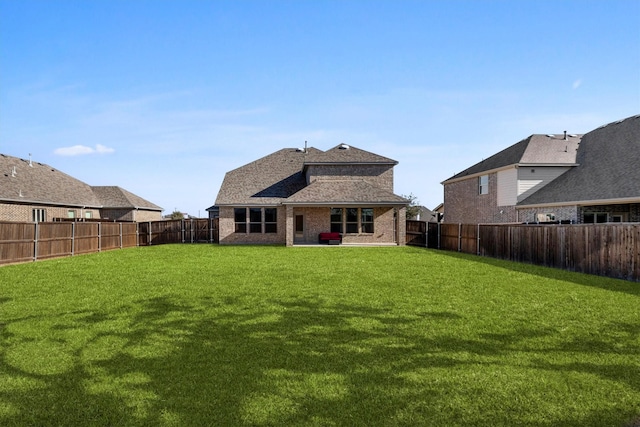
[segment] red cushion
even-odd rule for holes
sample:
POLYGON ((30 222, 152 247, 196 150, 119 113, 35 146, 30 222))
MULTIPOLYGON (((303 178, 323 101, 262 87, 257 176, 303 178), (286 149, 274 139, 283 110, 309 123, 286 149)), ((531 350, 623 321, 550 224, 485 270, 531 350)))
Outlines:
POLYGON ((319 233, 319 238, 322 240, 340 240, 340 233, 334 232, 321 232, 323 233, 319 233))

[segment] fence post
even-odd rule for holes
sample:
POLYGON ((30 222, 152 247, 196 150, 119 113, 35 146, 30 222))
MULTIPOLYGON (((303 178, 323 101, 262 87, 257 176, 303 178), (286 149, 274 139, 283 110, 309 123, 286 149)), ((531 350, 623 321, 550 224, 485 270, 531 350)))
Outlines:
POLYGON ((152 235, 151 226, 152 222, 150 221, 147 223, 149 224, 148 231, 148 244, 149 246, 152 245, 152 235))
POLYGON ((437 229, 437 249, 441 249, 441 224, 442 223, 438 222, 437 229))
POLYGON ((102 229, 101 224, 103 223, 99 222, 98 223, 98 252, 101 252, 101 230, 102 232, 101 227, 102 229))
POLYGON ((74 256, 75 254, 75 235, 76 221, 72 222, 72 226, 71 245, 72 243, 71 252, 71 256, 74 256))
POLYGON ((477 255, 480 255, 480 224, 477 224, 477 249, 476 251, 477 255))
POLYGON ((120 242, 120 249, 124 248, 123 247, 123 229, 121 221, 119 224, 120 242))
POLYGON ((428 244, 429 228, 429 223, 428 220, 425 224, 425 234, 424 232, 425 247, 428 248, 428 244))
POLYGON ((462 225, 463 224, 459 223, 458 232, 458 252, 461 252, 462 240, 462 235, 461 233, 462 225))
POLYGON ((136 247, 138 247, 140 246, 139 241, 139 223, 137 222, 135 222, 136 230, 135 228, 136 242, 136 247))
POLYGON ((38 257, 38 245, 39 227, 39 223, 35 221, 34 228, 34 261, 37 261, 38 257))

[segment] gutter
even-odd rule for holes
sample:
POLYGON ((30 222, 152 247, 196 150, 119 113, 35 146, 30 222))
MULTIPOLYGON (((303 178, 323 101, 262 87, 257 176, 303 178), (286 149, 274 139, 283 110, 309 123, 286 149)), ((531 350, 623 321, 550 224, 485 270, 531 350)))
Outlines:
POLYGON ((628 198, 606 199, 583 200, 577 201, 551 202, 545 203, 541 203, 522 205, 516 205, 515 208, 518 209, 533 208, 550 207, 563 206, 574 205, 578 206, 597 205, 631 204, 640 203, 640 197, 626 197, 628 198))

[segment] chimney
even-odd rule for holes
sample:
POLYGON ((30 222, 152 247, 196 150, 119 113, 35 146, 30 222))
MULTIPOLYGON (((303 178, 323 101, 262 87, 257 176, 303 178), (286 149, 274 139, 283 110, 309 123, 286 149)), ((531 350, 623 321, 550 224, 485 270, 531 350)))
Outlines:
POLYGON ((567 133, 566 129, 564 132, 564 140, 568 140, 567 133))

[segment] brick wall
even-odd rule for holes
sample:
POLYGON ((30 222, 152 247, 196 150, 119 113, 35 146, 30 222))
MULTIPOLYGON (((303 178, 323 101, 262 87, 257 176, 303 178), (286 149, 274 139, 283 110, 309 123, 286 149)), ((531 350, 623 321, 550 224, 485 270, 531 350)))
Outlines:
POLYGON ((444 203, 445 207, 444 222, 449 223, 477 224, 480 223, 510 223, 518 221, 515 206, 497 206, 497 174, 492 172, 489 176, 489 189, 488 194, 479 194, 478 177, 473 177, 468 179, 445 184, 444 187, 444 203))
POLYGON ((350 164, 348 165, 313 165, 309 167, 307 174, 308 183, 320 178, 325 179, 330 179, 345 180, 361 178, 376 186, 384 189, 393 193, 393 166, 389 165, 356 165, 350 164))
POLYGON ((235 233, 234 207, 220 206, 219 229, 219 244, 285 244, 286 228, 286 212, 284 207, 277 207, 277 233, 249 233, 249 226, 246 233, 235 233))
POLYGON ((578 223, 578 207, 574 205, 572 206, 559 206, 541 207, 522 209, 518 209, 518 222, 527 223, 538 222, 537 215, 550 213, 555 215, 555 220, 560 221, 568 221, 572 223, 578 223))
POLYGON ((55 207, 38 205, 8 204, 0 204, 0 221, 29 222, 33 221, 33 209, 45 209, 45 221, 51 221, 55 218, 69 218, 68 212, 72 209, 76 218, 84 218, 86 213, 90 211, 92 218, 99 219, 100 217, 100 211, 97 209, 84 209, 73 207, 55 207))
MULTIPOLYGON (((297 207, 293 208, 277 207, 277 233, 235 233, 234 207, 220 207, 219 232, 220 244, 314 244, 318 243, 318 233, 330 231, 330 207, 297 207), (304 221, 304 235, 300 238, 294 238, 295 230, 295 215, 303 215, 304 221), (287 219, 286 215, 289 211, 291 235, 286 236, 287 219)), ((374 234, 344 234, 343 243, 374 244, 387 244, 396 242, 394 233, 395 227, 394 208, 386 207, 374 207, 374 234)), ((405 228, 405 208, 398 210, 398 227, 402 237, 399 241, 400 246, 405 244, 404 232, 405 228)))

